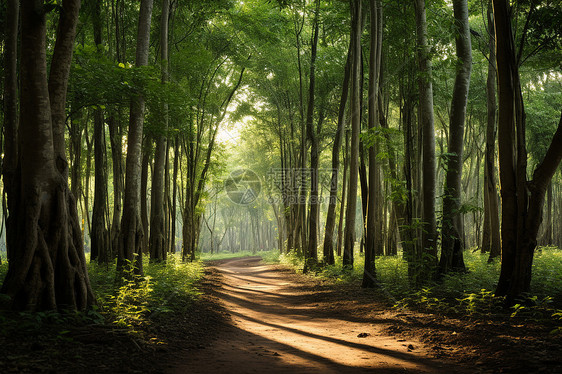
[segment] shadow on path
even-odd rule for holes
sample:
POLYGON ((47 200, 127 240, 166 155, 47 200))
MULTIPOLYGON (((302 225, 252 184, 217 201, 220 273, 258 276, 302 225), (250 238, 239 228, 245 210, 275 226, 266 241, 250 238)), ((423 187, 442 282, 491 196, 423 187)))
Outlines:
MULTIPOLYGON (((428 351, 418 342, 401 340, 384 335, 379 324, 388 322, 388 318, 360 318, 318 305, 317 301, 322 299, 322 293, 330 294, 330 301, 334 296, 331 287, 321 287, 319 291, 305 285, 310 279, 277 266, 264 264, 259 257, 249 257, 210 262, 210 281, 213 285, 212 291, 223 309, 233 320, 209 346, 188 350, 175 367, 169 371, 175 373, 358 373, 366 372, 387 373, 452 373, 475 372, 451 364, 428 358, 428 351)), ((353 302, 348 295, 339 295, 342 302, 353 302)))

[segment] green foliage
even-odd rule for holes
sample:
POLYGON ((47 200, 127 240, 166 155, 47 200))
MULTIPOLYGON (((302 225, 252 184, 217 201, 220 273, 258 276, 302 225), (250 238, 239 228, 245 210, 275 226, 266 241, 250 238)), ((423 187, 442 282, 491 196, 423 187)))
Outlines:
POLYGON ((558 309, 553 313, 551 317, 555 320, 554 321, 561 325, 561 326, 558 326, 550 332, 553 334, 556 333, 562 333, 562 314, 562 309, 558 309))
MULTIPOLYGON (((500 269, 499 261, 488 262, 488 254, 484 254, 465 251, 464 255, 468 272, 457 274, 446 274, 439 283, 431 283, 420 289, 413 289, 408 280, 408 265, 404 258, 397 256, 382 256, 376 258, 376 272, 381 291, 390 299, 396 308, 414 308, 436 313, 450 313, 466 315, 483 316, 498 314, 505 314, 504 298, 495 296, 494 292, 500 269)), ((562 305, 562 299, 560 292, 562 281, 562 251, 552 247, 539 248, 534 265, 534 276, 532 286, 533 295, 526 297, 513 309, 513 317, 521 317, 539 319, 549 318, 562 321, 562 310, 552 309, 552 305, 562 305)), ((316 276, 335 280, 336 282, 359 283, 363 274, 362 254, 356 253, 356 266, 350 271, 341 267, 341 259, 337 259, 336 265, 324 267, 316 276)), ((303 259, 295 254, 280 255, 280 262, 301 269, 303 259)))
POLYGON ((126 267, 122 279, 123 284, 120 286, 115 294, 110 296, 108 307, 113 319, 113 323, 122 328, 132 328, 143 323, 150 310, 148 307, 148 299, 153 290, 150 284, 151 277, 147 276, 142 277, 136 274, 134 263, 130 262, 126 267))
POLYGON ((491 314, 495 311, 499 310, 502 306, 504 298, 500 297, 496 297, 492 291, 484 289, 482 289, 477 293, 471 293, 467 294, 464 298, 458 299, 461 310, 463 310, 470 315, 477 314, 491 314))
POLYGON ((549 306, 552 302, 552 297, 548 296, 540 299, 536 296, 523 297, 521 303, 514 304, 511 308, 513 311, 510 317, 522 316, 526 318, 535 320, 538 319, 542 319, 553 314, 549 306))
POLYGON ((136 276, 129 265, 126 270, 117 288, 115 286, 116 274, 115 265, 100 265, 90 262, 88 268, 92 287, 97 295, 101 313, 116 326, 129 329, 133 333, 140 327, 149 323, 151 317, 156 314, 180 311, 184 306, 184 301, 196 299, 201 294, 195 285, 202 275, 202 266, 201 262, 187 263, 181 262, 179 255, 170 255, 166 263, 151 263, 145 258, 144 268, 145 277, 136 276))
POLYGON ((150 317, 156 314, 176 311, 183 306, 175 303, 175 296, 182 300, 197 298, 200 294, 195 284, 200 278, 202 274, 202 266, 199 262, 191 263, 182 263, 178 256, 171 255, 166 263, 144 263, 145 277, 135 275, 133 266, 127 266, 121 279, 119 287, 110 292, 112 282, 115 278, 115 266, 103 269, 100 265, 90 264, 90 276, 94 290, 100 291, 98 301, 103 311, 116 326, 126 328, 135 333, 138 328, 148 323, 150 317))

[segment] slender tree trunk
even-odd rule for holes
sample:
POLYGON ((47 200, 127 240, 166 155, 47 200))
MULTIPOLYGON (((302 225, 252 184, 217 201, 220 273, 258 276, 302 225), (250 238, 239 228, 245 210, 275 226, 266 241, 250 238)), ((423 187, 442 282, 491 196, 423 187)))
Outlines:
POLYGON ((446 172, 446 179, 443 197, 443 214, 442 245, 440 263, 440 273, 444 274, 453 271, 466 271, 463 256, 464 245, 462 235, 462 223, 460 210, 461 204, 461 189, 463 158, 464 124, 466 117, 466 111, 470 81, 472 59, 471 50, 471 38, 468 17, 468 7, 467 0, 453 0, 453 9, 457 33, 456 44, 458 63, 451 104, 448 153, 446 172))
POLYGON ((176 240, 176 229, 177 207, 177 181, 179 158, 180 153, 179 148, 179 136, 176 135, 174 145, 174 153, 173 170, 172 193, 171 216, 171 231, 170 252, 175 254, 176 240))
POLYGON ((485 185, 484 192, 485 205, 484 210, 484 227, 482 239, 482 252, 490 252, 489 261, 501 255, 501 247, 499 217, 499 205, 496 187, 495 168, 495 147, 497 127, 496 122, 496 63, 495 48, 494 25, 491 7, 488 9, 489 41, 490 49, 486 90, 487 100, 487 117, 484 184, 485 185))
MULTIPOLYGON (((382 187, 380 177, 380 165, 376 158, 379 144, 376 142, 368 148, 369 166, 366 229, 365 263, 362 283, 362 287, 367 287, 371 288, 376 286, 375 258, 375 254, 380 254, 377 248, 381 248, 380 244, 384 243, 381 230, 382 226, 381 208, 383 202, 378 196, 382 187)), ((369 131, 374 131, 375 127, 379 127, 378 99, 382 43, 382 7, 379 0, 370 0, 370 39, 369 80, 369 93, 368 102, 369 114, 368 123, 369 131)))
POLYGON ((347 177, 348 172, 349 158, 349 131, 345 129, 345 147, 343 160, 344 167, 342 179, 342 196, 340 204, 339 218, 337 236, 337 254, 340 258, 342 256, 343 240, 343 228, 345 212, 345 202, 347 195, 348 178, 347 177))
MULTIPOLYGON (((137 273, 142 274, 142 256, 141 247, 144 234, 140 214, 140 191, 142 142, 145 102, 142 94, 132 98, 131 103, 127 148, 125 186, 123 208, 123 217, 121 223, 120 239, 118 257, 118 269, 122 270, 128 263, 134 264, 137 273)), ((136 67, 148 65, 148 56, 151 18, 153 5, 153 0, 141 0, 137 38, 136 67)))
POLYGON ((94 182, 94 201, 93 205, 91 231, 90 235, 91 239, 91 256, 90 261, 98 260, 99 263, 106 263, 110 261, 109 247, 110 243, 106 222, 107 198, 107 180, 105 156, 104 127, 103 113, 100 109, 96 109, 94 113, 94 151, 95 169, 94 173, 95 177, 94 182))
POLYGON ((305 250, 305 259, 304 272, 306 272, 311 268, 316 267, 318 260, 318 228, 319 196, 318 185, 319 149, 318 138, 315 132, 313 121, 315 100, 315 67, 316 61, 319 29, 318 16, 320 2, 317 0, 314 21, 314 27, 311 46, 311 54, 308 103, 306 119, 307 136, 311 144, 311 158, 310 179, 311 183, 309 220, 308 225, 308 244, 305 250))
POLYGON ((422 165, 423 174, 422 191, 422 223, 423 223, 421 252, 417 256, 420 268, 419 278, 415 280, 417 284, 428 279, 436 264, 437 254, 435 204, 436 183, 435 172, 435 140, 434 123, 432 77, 432 70, 427 32, 426 7, 425 0, 415 0, 416 24, 416 35, 418 55, 419 75, 419 102, 420 126, 422 133, 422 148, 423 152, 422 165))
MULTIPOLYGON (((333 237, 336 218, 337 195, 338 189, 338 180, 341 144, 345 129, 345 110, 348 99, 350 75, 351 71, 351 45, 350 45, 344 70, 344 76, 342 86, 342 91, 339 106, 337 127, 332 150, 332 173, 330 185, 330 195, 328 203, 328 209, 326 218, 324 242, 323 245, 323 260, 325 264, 332 265, 335 263, 333 247, 334 241, 333 237)), ((343 218, 343 210, 341 215, 343 218)))
POLYGON ((150 166, 153 152, 152 138, 149 136, 145 136, 144 139, 142 151, 141 170, 140 193, 140 210, 141 222, 144 235, 143 234, 141 250, 143 254, 149 255, 149 239, 148 235, 149 229, 148 196, 148 186, 150 166))
MULTIPOLYGON (((98 260, 99 263, 108 263, 110 260, 110 240, 106 222, 107 200, 107 191, 108 183, 106 170, 105 149, 105 127, 103 110, 97 107, 94 111, 94 159, 95 163, 94 180, 94 199, 92 215, 92 230, 90 234, 91 240, 91 254, 90 261, 98 260)), ((96 46, 101 46, 102 42, 101 20, 100 16, 101 8, 101 0, 97 0, 92 13, 94 30, 94 42, 96 46)))
POLYGON ((345 224, 343 259, 343 266, 353 266, 354 258, 355 233, 356 211, 357 202, 359 143, 361 100, 360 94, 361 90, 360 74, 361 64, 361 46, 362 0, 352 1, 351 3, 352 33, 352 49, 351 102, 351 123, 352 121, 349 172, 350 175, 347 196, 347 202, 345 224))
MULTIPOLYGON (((115 118, 116 113, 112 113, 108 119, 108 126, 110 134, 110 142, 112 154, 113 186, 113 214, 111 228, 111 246, 114 251, 117 247, 118 249, 121 218, 122 198, 123 185, 122 162, 122 138, 119 124, 115 118)), ((117 253, 112 253, 113 258, 117 253)))
MULTIPOLYGON (((152 179, 151 202, 150 231, 150 258, 154 261, 162 261, 166 259, 166 244, 164 204, 164 177, 166 164, 167 146, 168 116, 168 106, 166 101, 163 105, 162 133, 157 136, 152 179)), ((169 0, 162 0, 162 10, 160 26, 160 56, 162 83, 165 84, 168 80, 168 38, 169 0)))

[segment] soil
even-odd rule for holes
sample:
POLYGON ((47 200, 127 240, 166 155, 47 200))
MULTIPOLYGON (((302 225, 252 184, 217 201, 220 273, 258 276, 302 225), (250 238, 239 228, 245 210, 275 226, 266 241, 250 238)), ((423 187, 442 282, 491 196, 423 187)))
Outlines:
POLYGON ((74 325, 46 324, 33 328, 16 326, 0 331, 0 372, 90 373, 356 373, 364 372, 391 373, 403 372, 420 373, 562 373, 562 334, 550 334, 552 326, 526 320, 509 318, 509 314, 486 317, 439 315, 417 311, 392 309, 392 304, 381 290, 361 289, 358 284, 341 283, 297 274, 291 269, 278 265, 263 264, 258 256, 209 262, 200 285, 203 294, 197 302, 182 300, 180 311, 151 316, 151 322, 134 334, 106 325, 80 324, 74 325))
POLYGON ((213 284, 211 295, 231 319, 231 325, 221 333, 220 338, 209 343, 203 349, 189 350, 179 358, 176 366, 169 369, 169 373, 281 373, 293 372, 302 373, 352 373, 367 372, 394 373, 401 372, 426 373, 475 372, 441 360, 434 359, 426 346, 413 337, 403 338, 388 335, 384 330, 389 321, 387 316, 371 318, 350 313, 349 307, 356 303, 343 293, 336 297, 334 288, 320 284, 310 278, 294 274, 291 270, 278 266, 263 264, 259 257, 215 261, 209 269, 210 280, 213 284))

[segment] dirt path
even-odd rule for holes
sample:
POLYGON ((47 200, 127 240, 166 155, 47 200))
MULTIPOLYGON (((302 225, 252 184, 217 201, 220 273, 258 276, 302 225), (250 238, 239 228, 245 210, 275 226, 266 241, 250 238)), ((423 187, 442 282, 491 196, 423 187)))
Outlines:
POLYGON ((307 278, 290 272, 282 267, 262 263, 258 257, 218 261, 212 264, 210 271, 215 295, 231 318, 231 326, 222 329, 218 337, 210 344, 186 352, 169 372, 176 373, 343 373, 369 372, 392 373, 448 373, 465 371, 449 364, 429 358, 428 351, 419 341, 406 340, 388 336, 382 333, 383 320, 367 319, 341 312, 335 303, 326 302, 327 288, 306 286, 307 278))

